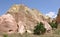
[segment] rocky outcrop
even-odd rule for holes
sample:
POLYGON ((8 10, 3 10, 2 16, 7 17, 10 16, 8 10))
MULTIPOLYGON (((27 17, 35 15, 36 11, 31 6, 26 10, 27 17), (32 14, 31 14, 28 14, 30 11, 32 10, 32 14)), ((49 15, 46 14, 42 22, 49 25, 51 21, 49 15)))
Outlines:
POLYGON ((18 32, 22 34, 22 33, 26 32, 26 30, 24 22, 20 21, 18 23, 19 29, 18 27, 18 32))
POLYGON ((44 16, 44 19, 48 22, 52 22, 54 20, 48 16, 44 16))
MULTIPOLYGON (((42 13, 39 12, 38 10, 35 9, 31 9, 24 5, 13 5, 7 12, 5 15, 1 16, 1 18, 0 19, 4 21, 0 21, 1 23, 0 25, 3 25, 3 24, 8 26, 9 25, 10 28, 11 28, 12 30, 9 31, 13 31, 14 32, 16 31, 20 33, 23 34, 26 30, 28 33, 32 33, 34 29, 34 28, 37 24, 39 22, 39 23, 41 22, 44 23, 44 26, 46 28, 46 30, 51 30, 51 26, 48 24, 47 19, 45 18, 46 16, 43 15, 42 13), (7 23, 2 23, 2 22, 5 22, 5 20, 3 20, 4 19, 6 18, 6 20, 8 20, 8 22, 7 23), (10 25, 12 26, 10 27, 10 25), (3 18, 2 18, 3 17, 3 18), (2 18, 2 19, 1 18, 2 18), (45 19, 46 19, 46 20, 45 19), (43 21, 43 22, 42 21, 43 21)), ((4 29, 3 26, 2 27, 4 29)), ((6 29, 9 30, 9 29, 6 29)), ((2 30, 2 31, 4 31, 2 30)), ((7 31, 8 32, 8 31, 7 31)))
POLYGON ((42 21, 42 23, 43 23, 45 28, 47 31, 52 30, 51 26, 49 25, 47 21, 42 21))
POLYGON ((17 32, 17 24, 15 20, 12 15, 8 14, 4 15, 3 14, 0 18, 0 32, 4 32, 9 33, 17 32))
POLYGON ((58 13, 56 19, 57 23, 60 23, 60 9, 59 7, 58 13))

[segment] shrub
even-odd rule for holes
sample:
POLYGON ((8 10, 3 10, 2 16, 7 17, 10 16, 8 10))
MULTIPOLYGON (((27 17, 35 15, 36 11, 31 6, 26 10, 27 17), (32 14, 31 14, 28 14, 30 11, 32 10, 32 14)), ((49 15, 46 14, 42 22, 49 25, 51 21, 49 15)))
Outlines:
POLYGON ((8 35, 6 34, 4 34, 3 37, 8 37, 8 35))
POLYGON ((54 30, 55 27, 56 29, 58 25, 57 22, 51 22, 49 23, 50 25, 54 30))
POLYGON ((34 34, 38 34, 37 35, 45 33, 46 29, 44 27, 42 22, 39 23, 38 22, 36 27, 35 25, 34 34))

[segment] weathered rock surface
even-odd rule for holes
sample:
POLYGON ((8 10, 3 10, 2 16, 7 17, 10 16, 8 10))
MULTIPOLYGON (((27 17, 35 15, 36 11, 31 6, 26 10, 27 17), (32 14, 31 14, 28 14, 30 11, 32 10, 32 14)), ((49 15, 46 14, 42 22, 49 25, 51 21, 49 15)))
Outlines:
POLYGON ((42 23, 43 23, 45 28, 46 28, 47 31, 52 30, 51 26, 49 25, 47 21, 42 21, 42 23))
POLYGON ((59 7, 58 13, 56 19, 57 23, 60 23, 60 9, 59 7))
POLYGON ((18 32, 22 34, 22 33, 26 32, 26 29, 24 25, 26 25, 21 21, 18 22, 19 27, 18 32))
POLYGON ((0 32, 12 33, 16 32, 17 30, 17 24, 15 20, 12 15, 8 14, 4 15, 3 14, 0 18, 0 32))
POLYGON ((27 6, 24 5, 14 5, 7 11, 6 15, 1 16, 0 19, 1 21, 0 22, 2 23, 0 25, 1 25, 0 32, 1 30, 4 31, 4 28, 3 25, 7 25, 9 28, 6 29, 5 31, 7 32, 9 32, 9 28, 11 28, 13 32, 18 31, 20 33, 23 34, 26 30, 28 33, 32 33, 34 28, 37 25, 38 22, 42 22, 43 21, 45 27, 47 30, 51 30, 51 26, 48 24, 47 19, 45 18, 46 16, 45 16, 37 10, 35 9, 30 9, 30 8, 28 8, 27 6), (8 22, 4 23, 6 21, 2 19, 5 19, 6 18, 6 20, 8 20, 8 22), (10 27, 10 26, 12 26, 10 27), (48 26, 47 25, 48 25, 48 26), (3 29, 2 29, 3 28, 3 29), (17 29, 18 28, 18 29, 17 29))

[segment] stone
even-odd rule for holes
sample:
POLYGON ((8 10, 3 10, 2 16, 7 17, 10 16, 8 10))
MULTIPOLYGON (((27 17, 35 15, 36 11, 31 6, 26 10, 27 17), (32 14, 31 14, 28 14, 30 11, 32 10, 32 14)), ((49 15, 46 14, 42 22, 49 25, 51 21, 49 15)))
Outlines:
POLYGON ((52 30, 52 27, 47 23, 49 22, 43 21, 41 22, 43 23, 46 30, 48 31, 52 30))
POLYGON ((43 14, 37 10, 36 9, 32 9, 24 5, 13 5, 7 12, 6 14, 1 16, 0 19, 1 20, 0 23, 1 21, 0 26, 1 26, 0 31, 7 32, 17 32, 22 34, 26 32, 27 31, 29 33, 33 33, 34 28, 37 24, 38 23, 42 22, 43 21, 44 26, 46 29, 47 30, 51 30, 51 26, 48 24, 47 20, 43 14), (9 27, 5 27, 5 25, 7 26, 9 27), (13 30, 8 30, 11 29, 13 30), (44 22, 44 20, 45 20, 45 21, 44 22), (48 27, 47 28, 47 26, 48 26, 48 27))
POLYGON ((0 32, 12 33, 16 32, 17 30, 17 22, 16 24, 15 20, 12 15, 8 14, 4 15, 3 14, 0 18, 1 22, 0 20, 0 32))
POLYGON ((32 31, 28 30, 26 31, 31 34, 32 33, 34 33, 32 31))
POLYGON ((60 21, 60 9, 59 7, 58 13, 56 19, 56 20, 59 25, 60 21))
POLYGON ((26 30, 23 22, 21 21, 19 21, 18 24, 19 28, 18 29, 18 33, 21 33, 22 34, 26 32, 26 30))

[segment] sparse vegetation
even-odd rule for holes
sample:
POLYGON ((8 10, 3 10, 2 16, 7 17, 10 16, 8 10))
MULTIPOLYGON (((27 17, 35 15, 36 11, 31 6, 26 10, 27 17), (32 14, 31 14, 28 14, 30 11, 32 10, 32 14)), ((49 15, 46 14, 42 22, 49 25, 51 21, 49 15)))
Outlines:
POLYGON ((58 27, 58 26, 57 22, 52 21, 52 22, 49 23, 50 25, 53 29, 58 27))
POLYGON ((44 27, 42 22, 39 23, 38 22, 36 27, 35 25, 34 34, 40 35, 38 34, 44 34, 46 30, 44 27))
POLYGON ((8 35, 7 34, 3 34, 3 37, 8 37, 8 35))

